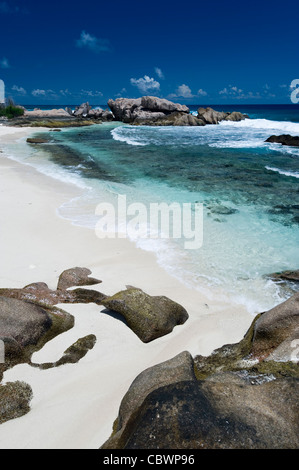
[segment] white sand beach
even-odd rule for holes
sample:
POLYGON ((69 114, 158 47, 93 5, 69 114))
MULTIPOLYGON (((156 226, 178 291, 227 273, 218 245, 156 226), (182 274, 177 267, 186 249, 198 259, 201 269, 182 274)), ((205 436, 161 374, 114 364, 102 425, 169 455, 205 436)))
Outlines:
MULTIPOLYGON (((92 272, 92 276, 102 280, 101 284, 91 287, 106 294, 113 294, 129 285, 137 286, 151 295, 165 295, 184 306, 190 315, 185 325, 175 327, 174 332, 145 345, 123 322, 103 312, 104 308, 95 304, 57 305, 75 316, 75 327, 51 341, 33 357, 33 362, 48 362, 57 360, 67 348, 79 338, 88 334, 94 334, 97 338, 96 346, 78 363, 47 370, 34 369, 28 365, 17 366, 4 373, 4 382, 22 380, 32 386, 33 394, 30 412, 24 416, 0 425, 0 449, 95 449, 100 447, 111 434, 113 422, 117 416, 121 400, 135 377, 146 368, 168 359, 185 350, 193 354, 208 355, 216 348, 228 343, 239 342, 254 319, 243 306, 226 303, 216 289, 206 297, 198 291, 189 288, 171 276, 157 264, 154 254, 140 250, 127 239, 99 239, 93 230, 76 226, 58 216, 56 212, 57 208, 81 191, 78 187, 51 178, 40 173, 31 166, 22 164, 7 158, 4 153, 0 153, 0 211, 1 217, 0 240, 0 287, 21 287, 38 281, 47 283, 49 287, 55 289, 59 275, 63 270, 77 266, 89 268, 92 272)), ((0 125, 0 145, 10 139, 19 139, 37 131, 31 128, 8 128, 0 125)))

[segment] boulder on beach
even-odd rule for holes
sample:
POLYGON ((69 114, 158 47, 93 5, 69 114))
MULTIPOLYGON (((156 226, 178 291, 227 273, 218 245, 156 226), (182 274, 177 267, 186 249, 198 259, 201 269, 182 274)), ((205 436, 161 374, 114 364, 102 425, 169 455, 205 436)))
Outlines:
POLYGON ((94 290, 81 288, 68 290, 70 287, 79 286, 86 286, 98 284, 103 281, 90 277, 91 272, 88 268, 75 267, 64 271, 59 277, 57 288, 56 290, 49 289, 48 285, 43 282, 36 282, 28 285, 22 288, 0 288, 0 296, 28 301, 33 301, 42 305, 55 305, 61 303, 91 303, 102 304, 102 300, 106 297, 103 293, 94 290))
POLYGON ((273 309, 256 316, 244 337, 239 343, 224 346, 212 352, 211 356, 192 356, 186 352, 160 365, 153 366, 142 373, 135 379, 121 403, 118 416, 111 436, 100 448, 105 449, 284 449, 299 448, 299 406, 297 397, 299 390, 298 341, 299 325, 299 293, 273 309))
POLYGON ((143 403, 146 397, 153 391, 161 387, 181 381, 187 381, 196 380, 194 372, 192 356, 186 351, 181 353, 169 360, 149 368, 144 371, 136 377, 123 399, 121 403, 117 420, 114 425, 115 433, 111 438, 107 444, 110 449, 114 442, 118 447, 121 442, 124 446, 130 427, 130 421, 136 412, 143 403))
POLYGON ((9 382, 4 385, 0 384, 0 401, 1 405, 0 410, 0 424, 1 424, 12 419, 18 418, 26 414, 30 411, 30 402, 33 396, 31 386, 23 382, 17 381, 15 382, 9 382))
POLYGON ((183 307, 165 296, 151 296, 147 294, 140 289, 136 288, 129 288, 103 300, 102 304, 107 308, 121 314, 125 319, 127 324, 132 330, 143 342, 147 343, 167 334, 171 332, 175 326, 185 323, 188 318, 188 313, 183 307))
POLYGON ((80 267, 74 267, 64 271, 60 274, 57 286, 57 290, 65 290, 69 288, 74 286, 93 285, 101 283, 103 281, 93 278, 89 277, 91 272, 88 268, 80 267))
POLYGON ((68 330, 74 326, 74 320, 73 316, 66 312, 55 307, 43 306, 27 301, 0 296, 0 339, 4 342, 5 358, 4 364, 0 364, 0 377, 3 371, 15 364, 30 361, 32 353, 37 351, 48 341, 58 335, 68 330))
POLYGON ((292 136, 287 134, 285 135, 273 135, 268 138, 265 142, 273 143, 277 143, 288 146, 293 146, 298 147, 299 145, 299 136, 292 136))

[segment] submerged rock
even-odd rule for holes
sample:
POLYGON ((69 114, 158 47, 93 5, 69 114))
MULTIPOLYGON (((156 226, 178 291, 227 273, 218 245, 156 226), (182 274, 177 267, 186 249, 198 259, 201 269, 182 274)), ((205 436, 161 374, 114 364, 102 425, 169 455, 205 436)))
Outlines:
POLYGON ((296 270, 292 271, 284 271, 282 272, 269 274, 268 277, 269 277, 274 280, 280 281, 283 280, 281 281, 299 282, 299 270, 296 270))
POLYGON ((140 289, 134 288, 129 288, 103 300, 103 305, 108 308, 121 314, 125 319, 127 324, 142 341, 146 343, 171 332, 175 326, 183 324, 188 318, 188 313, 182 306, 164 296, 151 296, 147 294, 140 289))
POLYGON ((48 143, 49 141, 48 139, 36 138, 27 138, 26 142, 29 143, 33 144, 37 144, 48 143))
POLYGON ((279 143, 283 145, 291 146, 295 146, 298 147, 299 145, 299 136, 283 135, 278 135, 280 136, 274 135, 270 136, 265 142, 274 143, 279 143))

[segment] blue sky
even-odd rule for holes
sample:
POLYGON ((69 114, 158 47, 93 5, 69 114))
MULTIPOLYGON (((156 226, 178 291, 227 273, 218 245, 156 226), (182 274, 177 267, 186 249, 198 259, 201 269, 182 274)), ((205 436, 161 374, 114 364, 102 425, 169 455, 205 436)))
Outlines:
POLYGON ((293 0, 214 1, 199 0, 190 2, 154 0, 148 1, 108 1, 90 0, 79 2, 65 0, 46 2, 27 0, 0 0, 0 78, 6 82, 6 96, 12 96, 19 104, 79 104, 85 100, 93 104, 105 104, 109 98, 154 95, 189 104, 274 103, 290 103, 290 83, 299 77, 299 4, 293 0))

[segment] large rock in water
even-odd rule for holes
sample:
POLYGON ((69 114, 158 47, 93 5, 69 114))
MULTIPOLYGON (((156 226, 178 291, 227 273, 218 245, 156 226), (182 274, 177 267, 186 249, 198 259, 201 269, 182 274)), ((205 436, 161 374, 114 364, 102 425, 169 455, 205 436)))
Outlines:
POLYGON ((164 296, 151 296, 147 294, 140 289, 134 288, 129 288, 110 297, 103 299, 102 304, 109 309, 121 314, 125 319, 127 324, 142 341, 146 343, 171 332, 175 326, 183 324, 188 318, 188 313, 182 306, 164 296))
POLYGON ((108 104, 117 121, 139 125, 180 126, 202 126, 208 124, 217 124, 223 120, 239 121, 245 119, 247 116, 237 112, 228 113, 215 111, 211 108, 199 108, 197 116, 190 114, 190 110, 187 106, 172 102, 166 99, 150 96, 145 96, 137 99, 119 98, 114 100, 109 100, 108 104))
POLYGON ((189 109, 187 106, 171 102, 172 101, 151 96, 144 96, 141 98, 135 99, 119 98, 115 100, 109 100, 108 105, 114 115, 116 120, 127 123, 140 124, 148 124, 150 125, 158 120, 161 120, 165 117, 174 112, 182 114, 189 113, 189 109))
POLYGON ((291 146, 295 146, 298 147, 299 145, 299 136, 283 135, 275 136, 277 135, 273 135, 269 137, 265 142, 274 143, 279 143, 283 145, 291 146))
POLYGON ((101 449, 299 449, 299 410, 298 395, 299 389, 298 338, 299 316, 299 294, 267 312, 257 315, 245 336, 239 343, 223 346, 207 357, 197 356, 193 359, 188 353, 183 353, 172 360, 148 369, 138 376, 132 384, 121 404, 118 417, 111 437, 102 445, 101 449))
POLYGON ((198 111, 198 119, 200 119, 206 124, 217 124, 223 120, 228 121, 239 121, 243 120, 249 117, 246 115, 235 111, 231 113, 229 112, 219 112, 209 107, 207 108, 199 108, 198 111))
POLYGON ((177 103, 174 103, 166 99, 163 99, 151 96, 143 96, 141 99, 141 107, 147 110, 152 111, 156 111, 166 113, 174 112, 175 111, 179 112, 188 113, 190 112, 190 110, 186 105, 182 105, 177 103))

